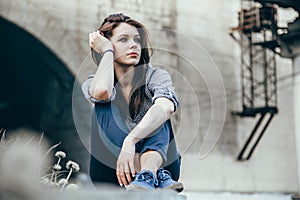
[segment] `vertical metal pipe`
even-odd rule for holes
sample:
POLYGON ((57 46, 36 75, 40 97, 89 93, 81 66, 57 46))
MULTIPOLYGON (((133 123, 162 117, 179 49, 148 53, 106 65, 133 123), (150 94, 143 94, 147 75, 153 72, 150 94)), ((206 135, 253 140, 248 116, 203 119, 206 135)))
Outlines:
POLYGON ((241 75, 242 95, 242 99, 243 111, 246 104, 247 105, 245 101, 245 80, 244 82, 245 64, 244 60, 245 54, 245 49, 244 51, 245 45, 245 40, 243 31, 244 29, 244 8, 243 1, 241 0, 241 8, 239 21, 240 31, 240 35, 241 41, 240 39, 241 55, 241 75))
POLYGON ((253 40, 252 35, 252 33, 250 33, 249 42, 249 48, 250 64, 249 68, 250 74, 251 92, 250 90, 251 98, 251 108, 253 109, 255 105, 254 106, 255 101, 254 92, 254 72, 253 55, 253 46, 252 41, 253 43, 252 38, 253 40))
POLYGON ((277 85, 277 67, 276 54, 274 54, 273 57, 274 66, 273 67, 273 74, 274 82, 271 84, 273 84, 273 88, 274 90, 272 95, 276 95, 274 97, 274 101, 272 106, 277 107, 278 103, 277 85))
MULTIPOLYGON (((272 63, 268 63, 267 54, 268 49, 267 48, 263 48, 264 70, 264 87, 265 103, 265 107, 268 107, 269 106, 268 101, 269 101, 268 88, 268 81, 270 77, 268 75, 268 71, 269 65, 273 64, 272 63)), ((263 41, 266 42, 267 40, 266 34, 266 30, 263 30, 263 41)))

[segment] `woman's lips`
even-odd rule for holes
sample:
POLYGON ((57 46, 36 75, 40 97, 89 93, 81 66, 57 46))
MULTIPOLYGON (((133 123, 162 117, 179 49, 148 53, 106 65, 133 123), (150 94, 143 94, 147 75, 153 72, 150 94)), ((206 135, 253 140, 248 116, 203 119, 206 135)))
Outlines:
POLYGON ((132 52, 127 55, 132 56, 133 56, 137 57, 138 55, 138 53, 132 52))

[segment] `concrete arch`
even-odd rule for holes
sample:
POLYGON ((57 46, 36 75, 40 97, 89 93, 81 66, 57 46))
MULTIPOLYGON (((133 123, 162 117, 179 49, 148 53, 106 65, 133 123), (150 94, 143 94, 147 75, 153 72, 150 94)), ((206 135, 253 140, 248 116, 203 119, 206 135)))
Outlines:
MULTIPOLYGON (((21 128, 27 128, 32 129, 38 132, 44 132, 46 137, 53 143, 63 142, 59 148, 67 151, 71 159, 82 161, 81 158, 87 158, 86 153, 77 134, 74 124, 72 114, 72 93, 75 77, 61 60, 48 48, 39 40, 25 30, 11 22, 0 17, 0 25, 1 27, 0 40, 2 46, 0 49, 1 60, 0 97, 0 127, 10 130, 21 128)), ((83 170, 87 169, 83 165, 83 170)))
POLYGON ((0 10, 1 16, 7 20, 12 22, 28 32, 38 39, 54 53, 66 66, 75 75, 84 57, 88 54, 89 50, 87 43, 88 35, 84 35, 85 39, 82 40, 82 30, 84 30, 79 23, 80 20, 74 20, 76 14, 80 7, 77 3, 67 3, 63 4, 61 3, 44 1, 18 0, 13 1, 0 1, 0 10))

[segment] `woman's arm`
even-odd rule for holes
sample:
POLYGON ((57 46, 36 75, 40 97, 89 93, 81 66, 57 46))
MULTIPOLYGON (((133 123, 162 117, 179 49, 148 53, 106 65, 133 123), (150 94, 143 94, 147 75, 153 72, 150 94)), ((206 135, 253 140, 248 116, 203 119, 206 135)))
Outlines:
POLYGON ((126 139, 131 141, 135 144, 141 140, 142 139, 146 137, 151 133, 158 128, 170 118, 174 111, 174 105, 172 101, 164 97, 161 97, 156 99, 154 103, 149 109, 143 118, 140 122, 128 135, 126 139))
POLYGON ((96 31, 94 32, 89 34, 89 39, 90 47, 94 49, 98 54, 103 53, 103 56, 97 70, 95 75, 92 80, 90 85, 89 92, 92 97, 99 100, 105 100, 109 99, 112 94, 114 79, 114 68, 113 66, 114 62, 113 47, 110 41, 99 33, 100 32, 96 31))

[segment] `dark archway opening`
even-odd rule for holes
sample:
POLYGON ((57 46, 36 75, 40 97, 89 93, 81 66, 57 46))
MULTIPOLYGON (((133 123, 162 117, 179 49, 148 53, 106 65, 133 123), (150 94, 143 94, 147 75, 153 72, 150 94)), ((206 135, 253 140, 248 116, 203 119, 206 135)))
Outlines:
POLYGON ((58 149, 66 151, 68 159, 71 159, 80 163, 82 173, 87 171, 87 164, 88 153, 82 144, 78 136, 74 123, 72 113, 72 91, 75 78, 73 74, 69 71, 64 63, 50 50, 45 45, 32 35, 23 29, 1 17, 0 18, 0 24, 1 28, 0 37, 1 72, 0 83, 0 128, 5 128, 8 132, 15 129, 26 128, 42 133, 43 132, 52 145, 62 141, 58 149))

